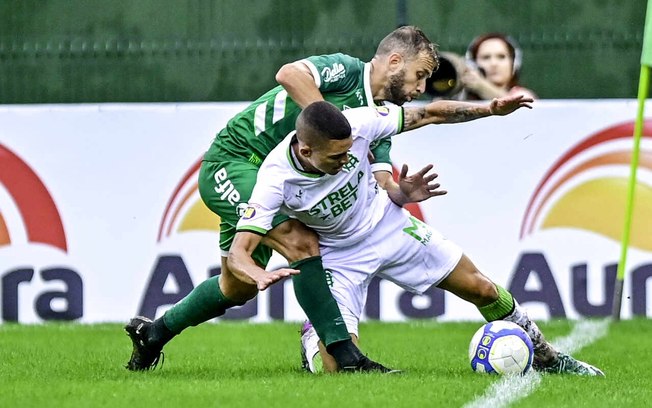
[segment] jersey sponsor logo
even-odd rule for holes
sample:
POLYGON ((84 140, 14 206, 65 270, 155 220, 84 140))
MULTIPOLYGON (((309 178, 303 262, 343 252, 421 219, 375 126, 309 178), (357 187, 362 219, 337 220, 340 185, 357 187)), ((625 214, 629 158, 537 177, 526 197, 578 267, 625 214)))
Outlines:
POLYGON ((389 113, 389 108, 382 106, 375 108, 377 112, 380 116, 387 116, 389 113))
POLYGON ((225 168, 222 168, 215 173, 214 178, 216 185, 214 189, 216 193, 220 194, 220 199, 227 200, 230 204, 235 206, 239 202, 241 195, 230 180, 229 180, 227 172, 225 168))
POLYGON ((346 73, 343 64, 339 63, 334 63, 332 67, 326 67, 322 70, 321 74, 324 82, 335 82, 345 77, 346 73))
POLYGON ((256 214, 256 209, 252 206, 248 206, 250 207, 247 207, 242 216, 242 219, 247 220, 252 219, 256 214))
POLYGON ((330 193, 317 204, 311 208, 308 212, 310 216, 322 218, 320 219, 325 220, 338 217, 353 206, 358 196, 358 189, 360 181, 365 175, 364 171, 359 171, 355 181, 350 181, 345 185, 339 189, 330 193))

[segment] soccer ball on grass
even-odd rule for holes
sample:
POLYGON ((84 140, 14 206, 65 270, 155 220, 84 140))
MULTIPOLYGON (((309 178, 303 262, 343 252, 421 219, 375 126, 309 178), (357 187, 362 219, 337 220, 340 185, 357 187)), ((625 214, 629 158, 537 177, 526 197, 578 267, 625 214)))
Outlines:
POLYGON ((530 369, 533 358, 533 344, 526 332, 519 326, 514 323, 506 321, 495 321, 486 324, 479 328, 472 338, 469 348, 469 357, 472 369, 476 372, 498 374, 524 374, 530 369))

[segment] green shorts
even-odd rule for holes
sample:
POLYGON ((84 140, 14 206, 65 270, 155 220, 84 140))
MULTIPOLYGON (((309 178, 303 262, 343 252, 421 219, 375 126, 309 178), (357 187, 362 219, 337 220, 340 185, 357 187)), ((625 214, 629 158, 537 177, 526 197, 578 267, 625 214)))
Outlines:
MULTIPOLYGON (((259 167, 245 160, 234 158, 233 160, 216 162, 212 161, 203 161, 200 168, 198 184, 200 194, 203 201, 210 210, 220 216, 221 220, 220 227, 220 248, 224 257, 227 253, 235 236, 237 223, 249 200, 256 180, 259 167)), ((272 250, 260 244, 252 254, 253 259, 262 266, 266 266, 272 254, 272 250)), ((277 214, 273 221, 274 227, 289 219, 287 215, 277 214)))

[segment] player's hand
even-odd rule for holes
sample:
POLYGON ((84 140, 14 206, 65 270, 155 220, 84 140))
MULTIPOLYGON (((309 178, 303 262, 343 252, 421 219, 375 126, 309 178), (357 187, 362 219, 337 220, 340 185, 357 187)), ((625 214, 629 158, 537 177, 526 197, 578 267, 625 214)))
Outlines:
POLYGON ((398 182, 401 193, 405 196, 406 202, 419 202, 435 196, 447 194, 446 190, 440 190, 440 183, 432 183, 439 175, 435 173, 428 174, 433 167, 433 164, 428 165, 415 174, 408 176, 408 167, 405 163, 402 167, 398 182))
POLYGON ((289 276, 298 274, 301 272, 299 270, 288 268, 282 268, 272 271, 268 271, 257 276, 252 278, 255 280, 258 290, 261 291, 265 290, 273 284, 289 276))
POLYGON ((520 108, 525 107, 529 109, 532 108, 531 104, 534 100, 533 98, 522 95, 509 95, 499 98, 495 98, 491 101, 490 106, 490 113, 493 115, 499 115, 501 116, 509 114, 515 111, 520 108))

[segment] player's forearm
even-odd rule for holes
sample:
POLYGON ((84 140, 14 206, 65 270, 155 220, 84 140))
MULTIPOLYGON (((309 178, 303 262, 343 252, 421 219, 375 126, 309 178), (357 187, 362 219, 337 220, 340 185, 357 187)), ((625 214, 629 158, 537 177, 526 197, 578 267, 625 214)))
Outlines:
POLYGON ((238 232, 235 236, 227 257, 228 266, 230 271, 240 279, 251 284, 256 284, 258 276, 265 273, 265 270, 261 268, 256 264, 251 255, 262 238, 259 235, 247 232, 238 232))
POLYGON ((284 65, 278 72, 276 76, 276 80, 286 90, 288 94, 302 109, 313 102, 323 100, 323 97, 318 89, 310 72, 303 64, 298 62, 284 65))
POLYGON ((493 115, 489 103, 478 103, 443 100, 439 100, 422 107, 410 107, 404 108, 404 122, 403 131, 412 130, 429 124, 456 123, 464 122, 493 115))
POLYGON ((393 202, 398 205, 402 206, 408 203, 407 198, 401 191, 399 184, 394 181, 392 174, 386 171, 378 171, 373 173, 375 177, 379 187, 387 191, 388 195, 393 202))
POLYGON ((392 180, 392 182, 387 183, 385 187, 389 197, 395 204, 401 207, 410 202, 410 200, 401 190, 399 184, 398 184, 392 180))
POLYGON ((398 184, 393 180, 392 173, 388 171, 380 170, 373 173, 377 183, 382 189, 387 190, 391 188, 391 184, 394 184, 398 189, 398 184))
POLYGON ((239 279, 250 284, 256 285, 258 276, 265 273, 265 270, 256 265, 251 255, 244 251, 232 248, 229 252, 227 259, 229 270, 239 279))

